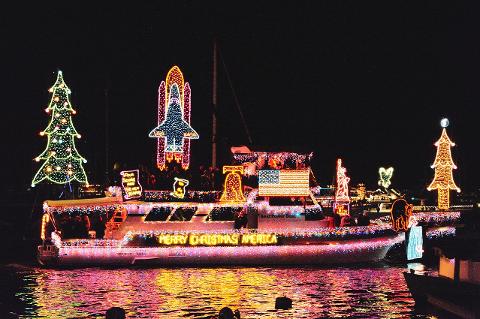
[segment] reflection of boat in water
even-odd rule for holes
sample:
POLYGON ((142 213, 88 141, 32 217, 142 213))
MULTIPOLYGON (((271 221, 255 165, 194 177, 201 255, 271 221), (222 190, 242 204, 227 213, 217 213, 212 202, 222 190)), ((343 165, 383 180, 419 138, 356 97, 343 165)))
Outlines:
POLYGON ((45 201, 46 224, 42 229, 57 227, 50 235, 43 233, 45 244, 39 247, 38 259, 43 265, 148 264, 170 265, 227 264, 312 264, 369 262, 383 259, 390 247, 404 239, 402 235, 393 231, 389 225, 354 226, 350 227, 331 227, 329 219, 324 217, 319 206, 309 202, 304 205, 274 206, 267 201, 258 201, 248 204, 237 204, 189 202, 157 202, 133 201, 103 202, 99 200, 45 201), (98 216, 108 216, 104 238, 96 238, 96 231, 89 231, 90 238, 71 238, 67 224, 62 224, 64 215, 78 215, 89 211, 92 228, 97 228, 98 216))

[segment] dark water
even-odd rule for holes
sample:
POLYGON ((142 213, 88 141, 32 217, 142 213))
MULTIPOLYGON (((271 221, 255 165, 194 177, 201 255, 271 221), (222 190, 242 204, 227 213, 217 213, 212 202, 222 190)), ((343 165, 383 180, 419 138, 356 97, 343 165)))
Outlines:
POLYGON ((439 318, 428 313, 414 310, 414 304, 401 273, 406 269, 381 265, 365 268, 206 268, 144 269, 103 269, 93 268, 69 270, 56 270, 14 265, 0 267, 0 318, 104 318, 105 310, 113 306, 120 306, 127 310, 127 318, 209 318, 225 305, 239 310, 244 318, 439 318), (293 299, 293 310, 274 310, 275 297, 284 295, 293 299))

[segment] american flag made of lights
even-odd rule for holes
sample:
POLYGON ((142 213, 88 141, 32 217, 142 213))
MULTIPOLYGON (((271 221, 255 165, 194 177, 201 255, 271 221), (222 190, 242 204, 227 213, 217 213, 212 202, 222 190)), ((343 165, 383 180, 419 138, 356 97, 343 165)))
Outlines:
POLYGON ((259 178, 259 196, 309 196, 309 169, 304 170, 259 170, 258 174, 259 178))

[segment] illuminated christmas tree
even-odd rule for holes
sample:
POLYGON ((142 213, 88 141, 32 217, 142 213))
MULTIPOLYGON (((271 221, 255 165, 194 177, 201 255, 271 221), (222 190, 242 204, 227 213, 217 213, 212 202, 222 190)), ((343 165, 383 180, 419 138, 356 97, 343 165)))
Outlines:
POLYGON ((44 131, 40 132, 40 136, 47 136, 47 145, 44 151, 40 155, 35 158, 35 162, 45 161, 36 174, 32 181, 32 187, 44 180, 59 184, 65 184, 76 180, 83 184, 88 184, 87 178, 82 164, 87 162, 78 152, 75 145, 74 138, 81 138, 72 123, 71 115, 76 113, 69 100, 70 90, 63 80, 62 72, 58 71, 56 82, 48 91, 52 93, 52 97, 49 106, 45 109, 46 113, 51 114, 51 118, 47 127, 44 131))
POLYGON ((446 129, 449 123, 448 119, 442 119, 441 124, 443 128, 440 139, 435 144, 437 151, 435 161, 431 167, 435 169, 435 175, 433 180, 427 189, 429 191, 434 190, 438 190, 438 209, 445 210, 449 209, 450 203, 449 194, 451 189, 460 192, 460 188, 454 182, 452 171, 457 168, 452 159, 451 152, 451 147, 455 145, 449 138, 447 134, 446 129))

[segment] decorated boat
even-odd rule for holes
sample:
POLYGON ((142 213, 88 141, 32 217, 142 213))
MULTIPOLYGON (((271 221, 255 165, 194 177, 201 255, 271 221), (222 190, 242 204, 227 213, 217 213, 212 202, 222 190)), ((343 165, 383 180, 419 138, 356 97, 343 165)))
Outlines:
MULTIPOLYGON (((43 244, 38 247, 38 261, 44 265, 128 265, 147 264, 170 265, 201 265, 240 264, 245 265, 351 263, 377 261, 383 258, 391 246, 403 240, 402 234, 394 231, 389 224, 345 227, 333 227, 316 204, 271 206, 268 201, 253 200, 242 203, 206 203, 190 201, 170 202, 125 201, 105 200, 94 200, 45 201, 42 231, 43 244), (80 229, 84 218, 79 216, 89 216, 91 230, 78 239, 80 233, 72 233, 76 222, 80 229), (103 235, 99 223, 105 215, 106 224, 103 235)), ((145 196, 166 196, 161 192, 146 192, 145 196)), ((199 194, 189 193, 193 197, 199 194)))
POLYGON ((331 211, 325 211, 315 195, 315 185, 311 185, 312 171, 309 164, 312 153, 303 154, 288 152, 256 152, 244 147, 232 148, 233 158, 231 165, 223 166, 224 181, 222 190, 190 190, 190 181, 184 176, 190 165, 190 141, 200 137, 191 125, 191 90, 179 68, 174 66, 159 86, 158 123, 148 136, 157 139, 157 169, 163 173, 169 166, 176 165, 178 176, 162 177, 173 185, 173 190, 145 190, 140 181, 141 172, 137 169, 119 172, 120 184, 104 189, 88 184, 83 165, 86 161, 77 151, 73 140, 80 137, 71 121, 71 115, 75 113, 68 98, 70 92, 60 72, 52 89, 53 97, 47 111, 52 117, 47 129, 39 134, 48 136, 47 149, 34 160, 44 162, 32 181, 32 186, 44 181, 68 185, 75 181, 84 185, 81 189, 86 198, 66 200, 48 200, 44 201, 41 228, 42 244, 37 247, 39 264, 53 266, 98 265, 210 265, 336 264, 375 262, 383 259, 391 247, 405 239, 404 233, 411 225, 411 220, 417 223, 437 217, 441 219, 458 218, 458 213, 445 212, 412 216, 412 207, 403 200, 392 206, 390 219, 377 218, 354 223, 349 192, 349 180, 342 159, 337 160, 335 193, 332 198, 331 211))
MULTIPOLYGON (((402 228, 408 229, 408 224, 438 225, 451 223, 459 218, 459 212, 416 212, 411 216, 396 212, 387 219, 376 219, 366 226, 351 226, 335 227, 333 218, 325 215, 312 196, 300 201, 292 201, 291 196, 279 206, 279 197, 267 199, 259 195, 258 188, 247 193, 244 202, 236 201, 227 202, 220 200, 226 192, 207 192, 193 191, 185 192, 184 198, 175 200, 169 191, 144 191, 141 199, 124 200, 124 196, 45 202, 41 233, 43 244, 38 246, 38 260, 42 265, 55 266, 122 265, 220 265, 339 264, 373 262, 382 260, 391 247, 406 240, 402 228), (405 220, 404 216, 410 217, 410 221, 405 220), (392 228, 391 217, 395 221, 392 228), (85 219, 89 226, 85 229, 85 219)), ((450 228, 425 227, 426 236, 439 236, 431 232, 448 232, 450 228)), ((409 243, 414 254, 420 253, 423 245, 410 238, 409 243)), ((424 237, 420 230, 420 240, 424 237)))

